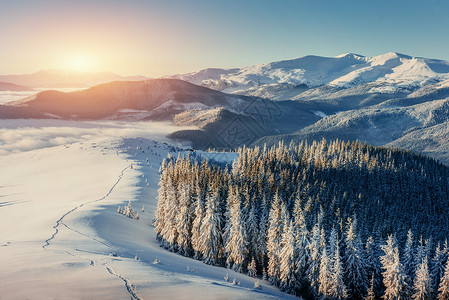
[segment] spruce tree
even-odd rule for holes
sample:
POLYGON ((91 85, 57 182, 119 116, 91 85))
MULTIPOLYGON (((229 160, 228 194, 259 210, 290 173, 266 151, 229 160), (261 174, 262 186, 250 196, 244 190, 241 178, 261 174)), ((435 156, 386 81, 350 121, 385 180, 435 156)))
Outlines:
POLYGON ((332 282, 331 282, 333 274, 333 267, 330 263, 329 259, 328 258, 327 251, 324 247, 323 252, 321 258, 319 276, 319 292, 322 297, 327 298, 331 297, 332 293, 331 286, 332 282))
POLYGON ((375 281, 375 275, 373 271, 369 287, 365 297, 362 299, 367 300, 374 300, 376 299, 375 288, 374 289, 375 281))
POLYGON ((179 205, 178 212, 176 216, 176 222, 175 226, 178 232, 177 245, 178 245, 179 251, 182 255, 189 256, 191 251, 191 236, 192 218, 193 220, 191 205, 191 189, 190 185, 184 182, 180 182, 179 187, 179 205))
POLYGON ((261 268, 265 268, 265 258, 267 254, 267 236, 269 211, 265 196, 264 195, 261 206, 263 206, 259 209, 260 213, 260 220, 258 228, 258 233, 256 247, 256 252, 259 263, 260 261, 261 268))
POLYGON ((348 297, 348 293, 344 281, 344 274, 343 265, 341 261, 339 242, 338 243, 338 236, 336 240, 335 250, 335 254, 333 258, 334 263, 333 268, 333 274, 331 284, 331 292, 332 298, 339 299, 344 299, 348 297))
POLYGON ((414 286, 413 288, 414 292, 412 296, 413 300, 427 300, 432 298, 432 286, 431 277, 429 273, 428 266, 428 260, 426 255, 419 266, 418 264, 415 276, 414 286))
POLYGON ((431 269, 430 273, 432 278, 432 286, 434 291, 438 290, 439 285, 440 281, 444 274, 444 270, 445 258, 444 249, 441 249, 441 248, 439 241, 435 250, 435 253, 431 262, 431 269))
POLYGON ((295 240, 296 245, 295 252, 295 274, 297 282, 298 287, 300 290, 303 286, 307 286, 307 272, 309 261, 309 231, 308 231, 303 211, 298 204, 299 208, 295 208, 296 213, 294 214, 295 222, 295 240))
POLYGON ((319 283, 319 272, 322 252, 320 235, 321 231, 318 223, 313 226, 312 232, 312 236, 310 242, 308 246, 308 250, 310 254, 310 259, 308 268, 307 273, 308 281, 310 285, 311 293, 316 296, 318 295, 319 283))
POLYGON ((211 187, 208 193, 206 201, 206 209, 204 219, 202 220, 201 229, 200 242, 201 240, 200 249, 200 253, 201 251, 203 261, 207 264, 217 265, 220 264, 221 259, 223 255, 222 235, 221 226, 221 220, 220 213, 218 207, 219 201, 219 197, 217 189, 211 187))
POLYGON ((293 227, 288 217, 284 221, 284 231, 282 235, 280 255, 280 269, 279 273, 280 284, 280 288, 284 291, 288 293, 294 294, 296 286, 295 267, 294 260, 295 262, 294 252, 295 246, 295 238, 293 230, 293 227))
POLYGON ((176 222, 179 206, 178 199, 175 188, 174 183, 170 176, 168 179, 168 185, 166 193, 165 218, 164 226, 162 229, 161 234, 167 242, 166 246, 170 251, 174 251, 176 248, 176 244, 178 235, 178 231, 176 226, 176 222))
POLYGON ((448 300, 449 298, 449 260, 448 260, 445 266, 445 269, 443 277, 441 278, 438 290, 438 300, 448 300))
POLYGON ((257 247, 259 232, 258 227, 258 223, 255 206, 251 206, 251 207, 246 215, 245 219, 243 223, 245 227, 245 229, 247 240, 248 248, 248 252, 250 256, 254 257, 257 255, 258 249, 258 245, 257 247))
POLYGON ((256 262, 254 257, 252 257, 252 259, 250 263, 249 263, 247 268, 248 270, 248 276, 253 277, 253 278, 257 276, 257 271, 256 262))
POLYGON ((197 189, 195 205, 194 217, 192 225, 192 231, 191 229, 192 234, 191 241, 192 247, 194 251, 194 258, 196 259, 200 259, 201 257, 201 227, 204 216, 204 211, 203 202, 201 198, 200 194, 197 189))
POLYGON ((374 274, 374 291, 377 295, 380 291, 382 280, 381 272, 382 274, 381 265, 379 259, 378 247, 374 240, 374 239, 371 235, 367 240, 365 246, 366 256, 367 260, 367 274, 374 274))
POLYGON ((357 232, 356 224, 356 220, 348 219, 347 229, 345 238, 346 246, 344 260, 345 279, 345 283, 348 289, 348 294, 351 298, 355 298, 357 299, 362 297, 368 288, 368 283, 366 271, 368 267, 365 256, 365 252, 363 251, 362 244, 357 232))
POLYGON ((384 272, 382 273, 383 279, 383 283, 385 287, 385 292, 382 298, 386 300, 401 299, 407 299, 410 297, 409 292, 409 288, 407 285, 407 277, 403 269, 403 267, 400 261, 399 252, 396 239, 393 235, 389 235, 386 244, 381 246, 382 250, 384 251, 384 255, 380 257, 380 261, 381 261, 384 272))
POLYGON ((267 234, 267 246, 268 266, 267 273, 270 283, 278 286, 280 271, 279 265, 280 263, 280 249, 282 233, 281 202, 279 195, 276 193, 273 199, 272 204, 270 211, 269 218, 269 224, 267 234))
POLYGON ((225 253, 226 251, 227 258, 226 262, 228 267, 238 272, 242 272, 244 263, 248 253, 248 243, 244 226, 242 218, 242 213, 241 208, 240 197, 232 188, 228 197, 229 212, 229 216, 226 233, 225 231, 226 238, 225 253))
POLYGON ((403 261, 404 269, 407 275, 410 279, 411 280, 413 280, 415 274, 416 266, 415 256, 413 242, 413 234, 410 228, 407 235, 407 239, 406 241, 404 250, 403 261))
POLYGON ((167 161, 164 159, 160 168, 160 173, 161 173, 160 177, 158 193, 157 200, 157 206, 155 214, 155 231, 158 239, 162 239, 162 231, 165 226, 166 212, 165 210, 167 205, 167 200, 168 178, 167 165, 167 161))

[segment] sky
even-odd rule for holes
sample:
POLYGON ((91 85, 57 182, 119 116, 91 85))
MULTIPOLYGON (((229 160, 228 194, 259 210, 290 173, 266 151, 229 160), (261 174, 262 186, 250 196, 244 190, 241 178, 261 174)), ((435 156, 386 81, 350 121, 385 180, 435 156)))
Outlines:
POLYGON ((155 77, 196 71, 207 67, 232 68, 310 55, 333 56, 350 52, 368 56, 373 56, 393 51, 415 56, 449 60, 449 1, 387 0, 366 1, 362 0, 279 0, 275 1, 263 0, 166 0, 79 0, 75 1, 57 0, 0 0, 0 75, 33 73, 39 70, 56 69, 67 69, 96 72, 109 71, 124 75, 143 75, 155 77))

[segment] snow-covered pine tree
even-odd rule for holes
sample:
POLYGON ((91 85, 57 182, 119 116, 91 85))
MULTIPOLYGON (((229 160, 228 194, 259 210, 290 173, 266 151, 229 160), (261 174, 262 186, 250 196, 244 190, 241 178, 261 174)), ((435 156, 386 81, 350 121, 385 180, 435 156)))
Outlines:
POLYGON ((370 281, 369 287, 365 297, 364 296, 363 300, 375 300, 376 298, 375 289, 374 284, 375 286, 375 275, 373 271, 370 281))
POLYGON ((422 263, 422 261, 426 255, 426 246, 423 238, 421 234, 421 236, 419 242, 417 246, 415 257, 415 268, 422 263))
POLYGON ((180 181, 178 192, 179 196, 179 203, 178 212, 175 219, 176 223, 175 226, 178 232, 177 243, 180 254, 187 256, 190 256, 191 252, 191 234, 193 214, 191 206, 191 188, 190 184, 184 181, 180 181))
POLYGON ((191 241, 192 247, 194 251, 194 259, 201 259, 201 232, 201 226, 204 216, 204 206, 203 201, 201 198, 201 193, 198 184, 196 186, 196 197, 194 205, 195 206, 194 217, 191 230, 192 234, 191 241))
POLYGON ((248 211, 245 218, 244 219, 243 225, 245 226, 245 230, 247 239, 248 251, 250 257, 256 257, 258 250, 257 244, 258 240, 259 231, 258 228, 258 221, 256 213, 256 209, 254 205, 250 205, 252 206, 246 211, 248 211))
POLYGON ((449 260, 449 247, 448 240, 446 239, 443 246, 443 256, 442 260, 445 261, 449 260))
POLYGON ((261 207, 259 208, 260 220, 258 228, 258 233, 256 247, 257 259, 260 263, 261 272, 265 265, 265 258, 267 254, 267 236, 269 211, 268 207, 265 194, 262 199, 261 207))
POLYGON ((380 261, 381 261, 384 272, 382 273, 383 279, 383 283, 385 287, 385 291, 382 299, 388 300, 399 299, 410 299, 409 288, 407 285, 407 277, 403 269, 403 267, 400 261, 399 252, 396 237, 392 235, 389 235, 385 245, 382 245, 381 248, 384 252, 384 255, 380 257, 380 261))
POLYGON ((328 260, 330 261, 331 269, 333 268, 335 261, 335 257, 337 250, 336 246, 340 246, 339 244, 339 240, 338 233, 335 227, 332 227, 332 228, 329 235, 328 250, 328 260))
POLYGON ((280 269, 279 267, 280 263, 280 248, 283 230, 282 232, 282 228, 281 207, 283 205, 277 191, 272 202, 270 211, 269 216, 269 223, 267 233, 267 248, 268 266, 267 273, 269 280, 271 284, 278 285, 279 281, 280 269))
POLYGON ((253 278, 257 276, 257 271, 256 262, 254 257, 252 257, 252 259, 250 263, 249 263, 247 268, 248 270, 248 276, 253 277, 253 278))
POLYGON ((316 297, 318 296, 319 282, 318 277, 319 279, 319 274, 321 258, 322 253, 321 242, 320 233, 321 235, 321 228, 317 222, 312 229, 312 234, 310 242, 308 246, 308 251, 310 255, 309 265, 307 271, 307 275, 308 281, 310 285, 310 290, 312 294, 316 297))
POLYGON ((228 197, 229 216, 228 223, 226 226, 227 230, 225 232, 226 239, 225 250, 227 257, 226 263, 228 267, 238 272, 242 272, 243 268, 248 252, 248 243, 246 234, 244 227, 242 216, 240 195, 231 187, 228 197))
POLYGON ((416 268, 415 254, 415 250, 413 244, 413 234, 411 230, 410 228, 407 234, 407 238, 404 249, 403 260, 404 271, 405 271, 410 280, 409 285, 413 282, 414 277, 416 268))
POLYGON ((338 236, 335 240, 336 244, 334 247, 335 249, 335 253, 332 259, 334 263, 332 271, 333 273, 331 283, 331 294, 332 298, 337 299, 344 299, 348 297, 348 293, 344 281, 344 274, 343 265, 341 261, 339 241, 338 236))
POLYGON ((441 279, 444 274, 444 268, 445 260, 444 249, 441 249, 441 246, 439 241, 438 243, 434 255, 431 262, 430 272, 432 279, 432 287, 434 291, 438 291, 439 284, 441 279))
POLYGON ((438 297, 437 295, 438 300, 448 300, 449 298, 449 260, 446 262, 444 274, 440 281, 439 287, 438 290, 438 297))
POLYGON ((321 258, 319 274, 319 288, 318 290, 320 294, 324 299, 329 298, 332 296, 331 284, 332 284, 333 268, 330 261, 329 261, 326 248, 324 248, 323 251, 321 258))
POLYGON ((206 206, 205 215, 201 225, 201 231, 199 239, 201 241, 200 246, 200 250, 203 260, 206 264, 217 265, 221 264, 221 261, 223 253, 221 224, 221 218, 219 208, 218 210, 219 199, 218 188, 209 186, 208 195, 206 199, 206 206))
POLYGON ((166 193, 165 218, 164 226, 162 230, 161 234, 167 242, 166 246, 170 251, 174 251, 176 247, 177 237, 178 237, 178 233, 176 225, 176 220, 179 206, 178 201, 178 196, 177 198, 175 187, 171 178, 169 176, 166 193))
POLYGON ((295 271, 298 288, 300 289, 304 286, 307 286, 307 271, 309 260, 309 232, 307 228, 304 212, 301 206, 301 201, 298 195, 295 202, 293 217, 294 217, 294 223, 296 244, 295 253, 295 271))
POLYGON ((367 270, 367 274, 374 274, 373 279, 374 277, 374 293, 379 295, 381 289, 382 279, 381 273, 382 273, 380 261, 379 262, 378 248, 377 244, 372 236, 369 236, 366 242, 365 247, 366 252, 367 270))
POLYGON ((426 255, 421 263, 417 267, 413 289, 414 291, 412 298, 415 300, 428 300, 432 298, 432 282, 428 267, 428 259, 426 255))
POLYGON ((155 215, 155 221, 154 223, 155 227, 155 231, 158 239, 162 239, 162 231, 165 226, 166 215, 165 211, 167 199, 168 177, 167 166, 167 162, 164 158, 161 165, 160 170, 161 175, 160 176, 159 186, 157 200, 158 200, 155 215))
POLYGON ((291 294, 295 294, 296 285, 295 268, 295 263, 294 250, 296 246, 295 243, 295 238, 293 228, 291 222, 287 216, 284 220, 284 231, 282 235, 280 255, 280 273, 279 277, 280 281, 280 288, 284 291, 291 294))
POLYGON ((354 299, 359 299, 363 297, 368 287, 368 281, 366 271, 368 267, 363 249, 362 243, 358 235, 356 225, 357 223, 355 217, 354 219, 348 218, 347 229, 345 237, 346 247, 344 259, 345 283, 348 289, 348 296, 354 299))

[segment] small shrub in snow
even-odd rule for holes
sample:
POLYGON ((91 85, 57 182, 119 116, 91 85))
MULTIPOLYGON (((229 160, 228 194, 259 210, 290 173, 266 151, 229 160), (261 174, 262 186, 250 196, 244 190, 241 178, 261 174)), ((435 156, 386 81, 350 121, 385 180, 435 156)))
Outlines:
POLYGON ((248 276, 253 277, 253 278, 256 277, 257 273, 256 264, 254 257, 253 257, 251 262, 248 266, 248 276))
POLYGON ((224 278, 224 279, 227 283, 229 281, 229 277, 228 272, 224 278))
POLYGON ((255 281, 254 284, 254 288, 257 289, 261 290, 262 288, 259 281, 255 281))
POLYGON ((132 206, 130 201, 129 201, 127 206, 126 206, 123 208, 119 206, 117 210, 118 212, 119 213, 124 215, 130 218, 134 219, 139 220, 139 214, 137 211, 133 210, 132 206))

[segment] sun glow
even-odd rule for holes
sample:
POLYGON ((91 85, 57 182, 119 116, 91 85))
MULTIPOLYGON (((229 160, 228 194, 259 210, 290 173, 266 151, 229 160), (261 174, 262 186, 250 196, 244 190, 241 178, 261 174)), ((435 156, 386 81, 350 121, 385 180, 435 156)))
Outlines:
POLYGON ((94 58, 90 56, 85 54, 72 54, 68 56, 67 56, 65 60, 64 67, 66 69, 72 71, 82 72, 93 71, 95 64, 94 58))

